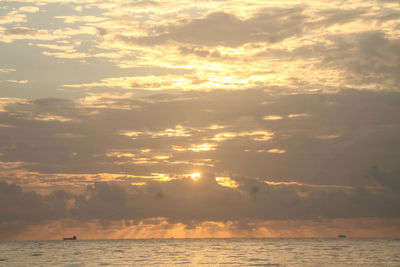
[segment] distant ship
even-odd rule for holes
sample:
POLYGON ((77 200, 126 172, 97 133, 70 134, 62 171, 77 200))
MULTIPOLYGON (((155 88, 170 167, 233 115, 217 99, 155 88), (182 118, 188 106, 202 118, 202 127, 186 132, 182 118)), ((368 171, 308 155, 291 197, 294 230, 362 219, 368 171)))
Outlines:
POLYGON ((63 240, 77 240, 77 239, 75 235, 72 237, 64 237, 63 240))
POLYGON ((346 235, 344 234, 340 234, 339 233, 338 238, 346 238, 346 235))

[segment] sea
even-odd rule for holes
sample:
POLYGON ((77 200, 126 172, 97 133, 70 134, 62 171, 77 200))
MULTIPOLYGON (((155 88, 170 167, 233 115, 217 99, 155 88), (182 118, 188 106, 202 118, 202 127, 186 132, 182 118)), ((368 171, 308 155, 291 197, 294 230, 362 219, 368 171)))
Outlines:
POLYGON ((0 266, 66 266, 70 267, 87 266, 400 266, 400 239, 334 238, 266 238, 264 239, 171 239, 95 240, 57 241, 22 241, 0 242, 0 266))

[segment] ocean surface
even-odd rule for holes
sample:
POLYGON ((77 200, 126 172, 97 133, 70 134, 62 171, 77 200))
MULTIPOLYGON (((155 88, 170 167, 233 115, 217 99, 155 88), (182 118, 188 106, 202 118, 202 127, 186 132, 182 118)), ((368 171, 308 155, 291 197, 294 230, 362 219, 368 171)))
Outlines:
POLYGON ((0 242, 0 266, 154 266, 400 266, 400 239, 375 239, 335 238, 329 239, 303 238, 289 239, 158 239, 136 240, 46 241, 0 242))

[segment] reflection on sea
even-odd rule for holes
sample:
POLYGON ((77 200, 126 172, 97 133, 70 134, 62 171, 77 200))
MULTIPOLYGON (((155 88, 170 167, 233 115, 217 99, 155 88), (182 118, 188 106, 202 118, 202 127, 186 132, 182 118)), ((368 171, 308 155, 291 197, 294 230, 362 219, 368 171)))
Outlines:
POLYGON ((190 266, 201 266, 205 265, 214 266, 400 266, 400 239, 357 239, 353 238, 339 239, 324 239, 308 238, 288 239, 158 239, 136 240, 94 240, 90 241, 78 240, 73 242, 49 241, 0 242, 0 266, 139 266, 169 266, 173 265, 190 266))

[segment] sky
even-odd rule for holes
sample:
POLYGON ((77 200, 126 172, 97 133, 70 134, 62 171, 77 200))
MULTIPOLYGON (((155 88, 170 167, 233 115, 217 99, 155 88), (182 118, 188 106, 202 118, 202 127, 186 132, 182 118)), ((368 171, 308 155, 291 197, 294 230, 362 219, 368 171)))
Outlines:
POLYGON ((356 237, 400 237, 400 3, 396 0, 318 0, 314 1, 162 0, 0 0, 0 240, 43 240, 75 235, 80 239, 126 238, 257 237, 335 237, 340 234, 356 237))

